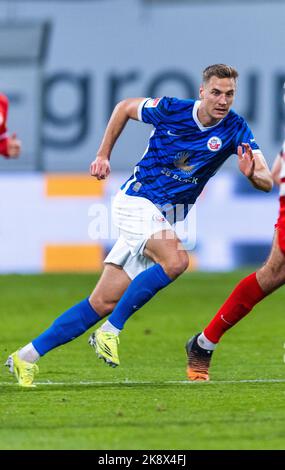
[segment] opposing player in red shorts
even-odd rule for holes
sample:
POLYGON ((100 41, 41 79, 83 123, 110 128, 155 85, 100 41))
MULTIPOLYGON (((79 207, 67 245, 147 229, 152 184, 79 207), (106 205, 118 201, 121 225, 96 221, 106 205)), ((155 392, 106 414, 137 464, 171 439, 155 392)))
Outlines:
POLYGON ((21 149, 21 143, 18 139, 15 133, 8 135, 7 130, 7 121, 8 109, 9 105, 8 100, 6 96, 0 93, 0 155, 1 155, 7 158, 16 158, 20 155, 21 149))
POLYGON ((279 197, 280 204, 279 217, 276 226, 278 230, 278 236, 279 246, 281 250, 285 254, 285 140, 284 140, 282 148, 277 156, 273 165, 272 172, 272 176, 275 183, 280 186, 280 199, 279 197))
POLYGON ((258 270, 240 281, 233 291, 202 333, 198 333, 194 337, 190 339, 186 345, 187 361, 187 374, 190 381, 205 381, 209 380, 209 370, 212 354, 223 334, 237 323, 251 311, 253 307, 265 297, 270 294, 281 286, 285 284, 285 140, 282 149, 276 158, 272 170, 272 175, 276 184, 280 185, 280 207, 278 220, 275 226, 275 232, 271 252, 265 264, 258 270))

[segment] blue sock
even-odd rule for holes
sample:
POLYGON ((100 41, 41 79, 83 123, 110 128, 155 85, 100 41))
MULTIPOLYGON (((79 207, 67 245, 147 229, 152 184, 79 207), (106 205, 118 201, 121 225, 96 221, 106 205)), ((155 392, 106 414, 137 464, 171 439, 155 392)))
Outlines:
POLYGON ((82 334, 101 319, 101 318, 91 306, 89 300, 87 299, 72 307, 55 320, 53 324, 49 328, 31 342, 40 355, 41 357, 49 351, 74 339, 82 334))
POLYGON ((172 280, 167 275, 160 264, 155 264, 154 266, 139 274, 131 283, 123 295, 108 319, 110 323, 118 329, 122 330, 126 321, 134 312, 140 308, 147 302, 160 290, 172 282, 172 280))

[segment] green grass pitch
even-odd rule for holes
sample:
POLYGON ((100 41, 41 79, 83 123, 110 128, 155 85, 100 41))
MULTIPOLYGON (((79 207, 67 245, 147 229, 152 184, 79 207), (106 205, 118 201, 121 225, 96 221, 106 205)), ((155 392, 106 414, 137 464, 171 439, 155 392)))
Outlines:
MULTIPOLYGON (((40 360, 40 374, 37 378, 37 389, 21 389, 5 368, 1 365, 0 390, 0 449, 251 449, 284 449, 285 427, 285 381, 284 346, 285 338, 284 317, 285 289, 281 289, 266 299, 236 327, 225 335, 213 357, 210 383, 187 383, 185 375, 185 358, 184 345, 189 336, 201 330, 213 315, 237 282, 247 272, 237 272, 229 274, 186 274, 158 295, 130 319, 121 337, 120 351, 121 367, 112 370, 96 358, 94 352, 87 344, 88 332, 76 340, 51 352, 40 360)), ((49 326, 53 319, 70 306, 87 296, 97 280, 93 275, 0 276, 1 343, 1 364, 5 361, 8 354, 29 341, 49 326)))

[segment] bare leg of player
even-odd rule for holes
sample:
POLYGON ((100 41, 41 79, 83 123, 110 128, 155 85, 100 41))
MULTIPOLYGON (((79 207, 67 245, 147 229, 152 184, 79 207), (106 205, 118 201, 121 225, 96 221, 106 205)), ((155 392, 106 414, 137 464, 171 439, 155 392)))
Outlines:
POLYGON ((253 273, 241 280, 213 318, 204 330, 202 334, 198 334, 189 340, 186 347, 187 351, 188 363, 187 373, 190 380, 208 380, 209 376, 208 372, 213 351, 223 335, 227 331, 235 325, 251 311, 253 307, 265 297, 277 289, 285 283, 285 257, 279 247, 278 232, 276 229, 270 254, 264 265, 255 273, 253 273))
MULTIPOLYGON (((188 265, 188 255, 182 246, 180 241, 171 230, 163 230, 152 236, 147 242, 144 251, 144 256, 150 258, 154 263, 154 265, 144 270, 134 278, 117 304, 107 321, 91 335, 90 342, 99 358, 103 358, 106 363, 114 367, 119 365, 118 349, 119 339, 119 335, 128 319, 135 311, 139 309, 154 296, 157 292, 165 287, 185 271, 188 265)), ((109 312, 112 308, 116 299, 114 299, 113 304, 109 305, 109 312)))
POLYGON ((89 298, 90 303, 94 309, 102 318, 107 315, 111 313, 120 299, 123 294, 131 282, 131 280, 124 270, 119 266, 112 264, 106 264, 104 268, 103 272, 97 284, 89 298))
POLYGON ((267 260, 263 266, 257 271, 256 276, 258 282, 263 291, 267 294, 270 294, 285 283, 285 258, 279 247, 278 239, 278 235, 277 230, 274 236, 271 252, 267 260))
POLYGON ((81 335, 100 320, 104 316, 110 313, 128 286, 131 281, 125 272, 119 267, 112 265, 107 265, 95 289, 89 299, 85 299, 72 307, 57 318, 49 328, 25 346, 9 356, 6 364, 9 368, 10 372, 16 376, 19 384, 24 387, 34 387, 34 379, 39 369, 36 361, 51 350, 72 340, 81 335))
POLYGON ((160 264, 167 275, 173 280, 183 273, 187 269, 189 262, 189 258, 180 240, 176 237, 172 231, 164 231, 153 235, 147 242, 144 252, 144 255, 156 263, 160 264))

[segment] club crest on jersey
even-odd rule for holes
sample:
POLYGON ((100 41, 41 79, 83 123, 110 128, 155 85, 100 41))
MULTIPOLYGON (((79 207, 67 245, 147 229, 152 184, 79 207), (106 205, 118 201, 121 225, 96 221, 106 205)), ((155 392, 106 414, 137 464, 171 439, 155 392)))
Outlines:
POLYGON ((175 157, 174 165, 179 169, 187 173, 192 171, 192 170, 194 167, 194 165, 189 165, 187 164, 190 157, 190 156, 189 152, 185 151, 184 151, 177 153, 177 155, 175 157))
POLYGON ((162 98, 156 98, 154 99, 150 99, 145 103, 144 107, 147 108, 153 108, 157 107, 161 99, 162 98))
POLYGON ((207 146, 210 151, 216 152, 220 150, 222 146, 222 142, 220 138, 215 136, 214 136, 210 138, 207 143, 207 146))

